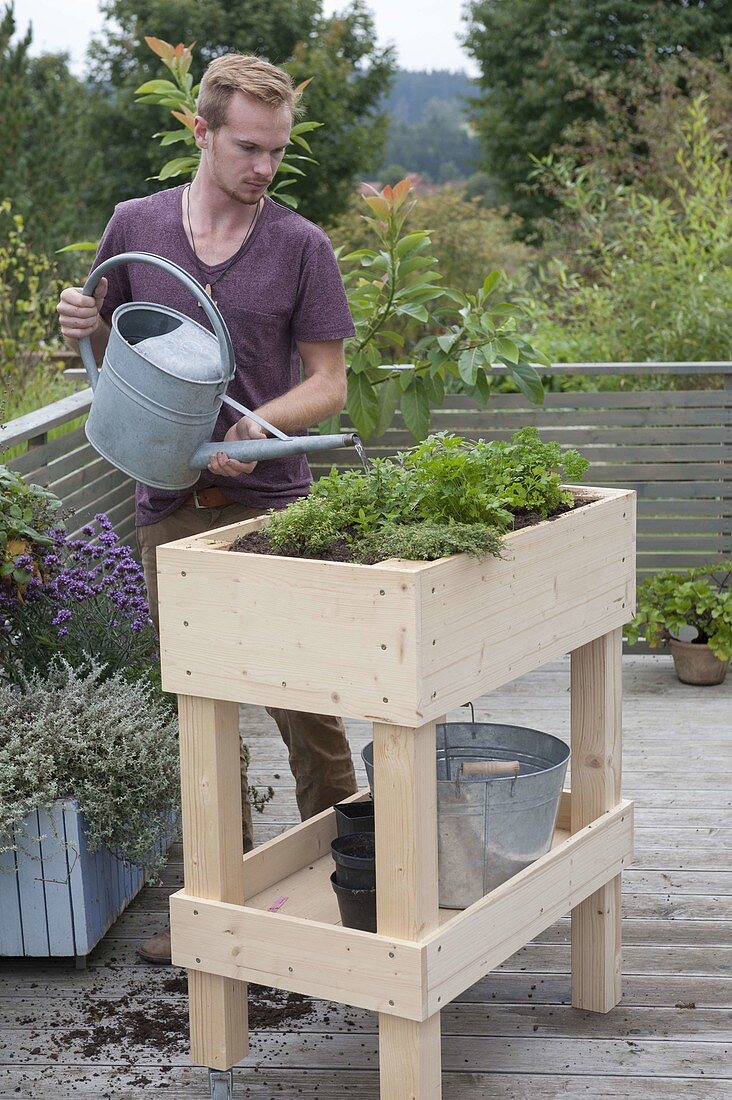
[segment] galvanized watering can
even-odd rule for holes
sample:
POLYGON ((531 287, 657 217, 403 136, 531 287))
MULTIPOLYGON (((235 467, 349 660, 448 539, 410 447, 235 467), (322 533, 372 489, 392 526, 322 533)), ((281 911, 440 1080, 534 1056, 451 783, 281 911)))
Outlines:
POLYGON ((102 276, 120 264, 141 263, 156 266, 177 278, 196 298, 211 322, 215 335, 178 311, 161 305, 141 302, 122 304, 114 312, 102 370, 97 369, 89 337, 81 339, 79 349, 94 395, 85 430, 91 445, 113 465, 144 485, 178 491, 192 487, 215 453, 220 451, 243 463, 297 454, 361 444, 356 434, 290 437, 226 395, 225 391, 236 370, 230 335, 216 305, 188 273, 168 260, 149 253, 129 252, 105 260, 89 275, 82 292, 90 297, 102 276), (259 424, 276 438, 210 443, 222 401, 259 424))

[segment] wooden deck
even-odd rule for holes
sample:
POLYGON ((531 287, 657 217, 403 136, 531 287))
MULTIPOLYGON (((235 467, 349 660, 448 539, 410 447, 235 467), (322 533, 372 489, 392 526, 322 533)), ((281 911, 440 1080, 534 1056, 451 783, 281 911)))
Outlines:
MULTIPOLYGON (((563 919, 442 1012, 444 1100, 616 1100, 731 1099, 732 1087, 732 680, 717 688, 695 689, 676 682, 669 657, 625 658, 624 795, 636 800, 636 861, 624 877, 624 996, 620 1007, 603 1017, 569 1008, 569 921, 563 919)), ((146 889, 114 926, 81 972, 64 960, 0 962, 0 1096, 44 1098, 208 1097, 206 1071, 189 1065, 186 1050, 185 972, 140 964, 135 945, 164 925, 168 893, 182 881, 179 848, 169 865, 164 886, 146 889)), ((251 1055, 235 1072, 235 1096, 250 1099, 378 1100, 376 1017, 369 1012, 253 990, 251 1055)), ((477 718, 535 726, 567 737, 569 722, 568 662, 564 659, 479 700, 477 718)), ((260 842, 297 820, 286 754, 273 722, 254 708, 242 708, 242 723, 252 752, 251 782, 276 789, 276 798, 254 825, 260 842)), ((365 722, 348 724, 360 778, 365 779, 359 753, 369 734, 365 722)))

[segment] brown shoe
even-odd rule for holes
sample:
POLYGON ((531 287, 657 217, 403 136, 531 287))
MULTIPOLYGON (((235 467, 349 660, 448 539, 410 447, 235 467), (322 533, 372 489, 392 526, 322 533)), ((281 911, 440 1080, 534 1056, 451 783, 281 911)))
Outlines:
POLYGON ((154 935, 142 944, 138 949, 138 954, 144 961, 156 964, 171 964, 171 934, 169 928, 154 935))

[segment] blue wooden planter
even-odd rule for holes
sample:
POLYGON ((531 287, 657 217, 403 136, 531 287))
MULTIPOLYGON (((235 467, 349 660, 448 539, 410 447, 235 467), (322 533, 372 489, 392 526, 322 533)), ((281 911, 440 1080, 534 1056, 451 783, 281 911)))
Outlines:
MULTIPOLYGON (((72 799, 58 800, 49 812, 42 810, 30 812, 15 835, 25 851, 0 853, 0 956, 74 956, 79 960, 88 954, 140 890, 145 882, 142 868, 117 858, 107 848, 90 853, 85 836, 83 815, 76 810, 72 799)), ((156 855, 166 852, 178 832, 173 816, 155 847, 156 855)))

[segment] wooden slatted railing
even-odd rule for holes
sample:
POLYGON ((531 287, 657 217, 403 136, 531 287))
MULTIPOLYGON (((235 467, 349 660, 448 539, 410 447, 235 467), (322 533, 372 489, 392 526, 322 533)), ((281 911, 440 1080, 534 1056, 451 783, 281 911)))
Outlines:
MULTIPOLYGON (((638 374, 714 375, 721 388, 548 393, 543 407, 531 406, 521 394, 495 394, 487 408, 479 408, 462 396, 446 396, 444 407, 433 414, 432 430, 446 430, 471 438, 509 439, 515 430, 526 425, 536 425, 542 436, 579 449, 591 461, 586 483, 634 488, 639 494, 639 572, 641 576, 659 568, 697 566, 730 556, 732 541, 732 363, 678 364, 579 364, 554 366, 549 373, 559 375, 638 374)), ((88 443, 80 425, 48 442, 50 430, 83 421, 91 402, 91 391, 86 390, 8 424, 0 433, 0 451, 23 443, 28 449, 9 463, 29 480, 48 486, 76 511, 69 527, 75 532, 98 511, 108 512, 123 540, 134 541, 134 484, 98 456, 88 443)), ((414 442, 399 418, 383 438, 369 442, 367 449, 371 457, 392 455, 414 442)), ((353 452, 339 451, 313 465, 315 477, 331 466, 357 463, 353 452)))
POLYGON ((99 456, 86 439, 83 426, 91 404, 91 389, 86 389, 10 422, 0 430, 0 461, 3 451, 25 445, 25 452, 11 459, 7 464, 29 481, 51 489, 73 513, 66 525, 71 536, 77 536, 81 528, 100 512, 108 514, 123 542, 134 545, 134 481, 117 470, 99 456), (49 432, 59 428, 70 429, 48 441, 49 432))
MULTIPOLYGON (((722 377, 722 388, 548 393, 543 407, 532 406, 521 394, 494 394, 487 408, 478 408, 463 396, 446 397, 444 407, 432 415, 431 431, 451 431, 464 437, 508 440, 519 427, 535 425, 543 437, 577 449, 591 462, 584 481, 588 484, 634 488, 638 494, 638 577, 663 568, 686 568, 728 558, 732 552, 732 363, 647 365, 589 364, 553 367, 551 373, 560 374, 712 374, 722 377)), ((399 421, 382 438, 370 441, 366 448, 370 457, 387 456, 414 443, 399 421)), ((357 459, 348 452, 337 452, 337 464, 357 465, 357 459)), ((312 467, 315 477, 329 468, 326 461, 312 467)))

